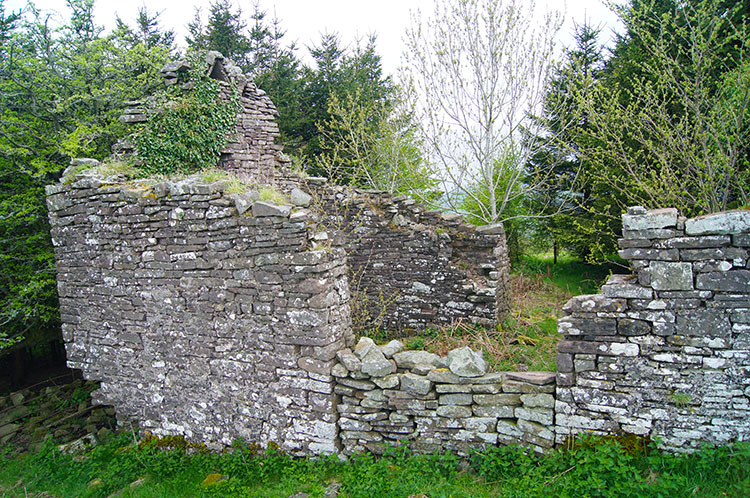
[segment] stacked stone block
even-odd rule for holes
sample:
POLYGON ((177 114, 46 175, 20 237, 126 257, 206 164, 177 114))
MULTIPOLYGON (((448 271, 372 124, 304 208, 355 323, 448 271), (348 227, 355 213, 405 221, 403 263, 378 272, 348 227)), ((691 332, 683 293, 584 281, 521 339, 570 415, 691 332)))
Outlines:
POLYGON ((344 453, 350 454, 367 450, 380 453, 386 445, 406 444, 418 452, 449 451, 466 456, 471 450, 502 444, 521 444, 542 452, 554 445, 554 374, 542 372, 488 373, 482 355, 466 347, 453 350, 445 357, 423 351, 406 351, 398 340, 378 347, 370 338, 362 338, 353 350, 345 349, 337 353, 338 362, 331 371, 336 378, 335 393, 339 395, 338 407, 340 436, 344 453))
MULTIPOLYGON (((344 234, 351 272, 352 290, 356 298, 357 326, 393 330, 416 330, 465 322, 494 326, 509 313, 509 262, 502 224, 478 228, 464 222, 461 216, 428 209, 405 196, 393 196, 385 192, 332 186, 320 178, 304 178, 291 171, 289 159, 283 154, 278 127, 275 121, 278 112, 268 96, 247 79, 232 62, 217 52, 207 52, 205 59, 207 75, 221 83, 221 99, 230 100, 234 91, 238 91, 240 108, 235 129, 229 136, 218 166, 250 182, 267 185, 277 185, 289 193, 300 187, 314 196, 317 222, 344 234)), ((164 66, 162 75, 167 86, 177 85, 190 66, 186 61, 175 61, 164 66)), ((135 101, 122 117, 123 122, 145 122, 147 113, 135 101)), ((120 144, 125 154, 133 151, 130 145, 120 144)), ((182 85, 186 92, 190 90, 189 82, 182 85)))
POLYGON ((157 434, 178 434, 216 446, 229 444, 238 437, 261 443, 274 442, 293 453, 317 453, 337 451, 337 413, 335 409, 334 380, 330 372, 336 354, 351 338, 345 253, 333 240, 313 251, 315 232, 307 211, 257 201, 257 193, 227 194, 222 184, 208 185, 195 178, 171 182, 145 181, 125 184, 123 178, 104 178, 91 174, 80 174, 48 188, 48 202, 56 260, 62 327, 70 367, 82 369, 85 377, 102 383, 94 398, 101 403, 114 405, 120 420, 135 420, 142 428, 157 434))
MULTIPOLYGON (((288 168, 289 160, 282 152, 282 146, 278 143, 280 139, 279 130, 275 118, 278 113, 272 102, 265 92, 255 86, 252 82, 248 82, 241 90, 239 97, 240 110, 234 132, 228 138, 228 142, 221 154, 219 167, 237 175, 246 180, 261 184, 272 184, 278 168, 288 168)), ((227 100, 232 90, 229 85, 222 85, 222 94, 227 100)))
POLYGON ((575 297, 565 306, 567 316, 558 321, 558 328, 563 337, 558 346, 558 369, 556 417, 558 443, 563 443, 568 435, 584 432, 607 433, 631 433, 658 439, 663 447, 680 451, 695 449, 703 441, 719 444, 750 437, 750 211, 735 211, 685 219, 674 209, 647 210, 633 207, 623 217, 623 238, 619 240, 621 257, 630 261, 634 275, 612 275, 600 295, 575 297))

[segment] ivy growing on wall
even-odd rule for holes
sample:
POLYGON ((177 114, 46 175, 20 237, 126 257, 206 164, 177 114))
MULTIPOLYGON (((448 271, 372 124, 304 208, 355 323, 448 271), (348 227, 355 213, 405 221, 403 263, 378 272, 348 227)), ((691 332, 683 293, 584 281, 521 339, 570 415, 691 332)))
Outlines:
MULTIPOLYGON (((220 154, 227 142, 227 134, 233 129, 239 108, 239 96, 236 87, 232 87, 231 96, 228 101, 220 98, 220 82, 209 78, 198 69, 192 69, 189 75, 191 90, 184 90, 181 85, 176 85, 156 95, 156 111, 150 115, 147 123, 134 137, 139 160, 139 168, 150 174, 187 174, 215 166, 219 162, 220 154)), ((205 65, 194 61, 192 68, 201 68, 205 65)))

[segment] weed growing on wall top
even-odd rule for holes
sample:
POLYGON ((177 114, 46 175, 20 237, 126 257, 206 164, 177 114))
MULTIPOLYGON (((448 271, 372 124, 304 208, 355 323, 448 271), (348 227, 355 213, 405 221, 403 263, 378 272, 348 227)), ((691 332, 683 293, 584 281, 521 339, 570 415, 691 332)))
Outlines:
POLYGON ((287 205, 290 203, 286 196, 272 187, 267 186, 259 188, 259 200, 279 205, 287 205))
POLYGON ((233 88, 231 97, 228 102, 220 99, 220 83, 201 74, 200 68, 205 66, 195 59, 189 77, 194 86, 191 90, 185 91, 179 84, 157 94, 157 112, 153 113, 146 124, 135 136, 135 143, 141 163, 139 167, 150 174, 192 173, 202 169, 215 166, 227 141, 227 135, 232 129, 235 123, 239 107, 239 98, 237 90, 233 88))

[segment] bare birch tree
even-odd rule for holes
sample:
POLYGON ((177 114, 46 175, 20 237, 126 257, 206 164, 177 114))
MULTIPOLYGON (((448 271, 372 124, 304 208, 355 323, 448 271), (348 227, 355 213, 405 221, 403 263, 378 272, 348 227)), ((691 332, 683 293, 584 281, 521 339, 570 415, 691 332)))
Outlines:
POLYGON ((433 16, 425 21, 415 14, 405 39, 404 68, 405 83, 417 97, 414 103, 424 141, 437 167, 449 207, 462 214, 470 214, 483 223, 495 223, 515 216, 508 213, 509 206, 521 199, 534 197, 546 191, 555 178, 553 164, 529 171, 530 160, 550 137, 541 120, 532 117, 542 109, 548 83, 553 75, 557 35, 562 23, 562 14, 548 12, 540 17, 535 16, 535 2, 524 0, 436 0, 433 16), (471 213, 467 212, 467 204, 472 206, 471 213))

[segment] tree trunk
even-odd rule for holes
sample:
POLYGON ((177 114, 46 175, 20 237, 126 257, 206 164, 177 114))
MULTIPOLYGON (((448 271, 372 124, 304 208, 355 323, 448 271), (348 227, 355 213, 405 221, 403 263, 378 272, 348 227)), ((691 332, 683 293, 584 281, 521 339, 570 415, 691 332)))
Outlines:
POLYGON ((556 239, 553 239, 553 264, 557 265, 558 255, 558 245, 556 239))

